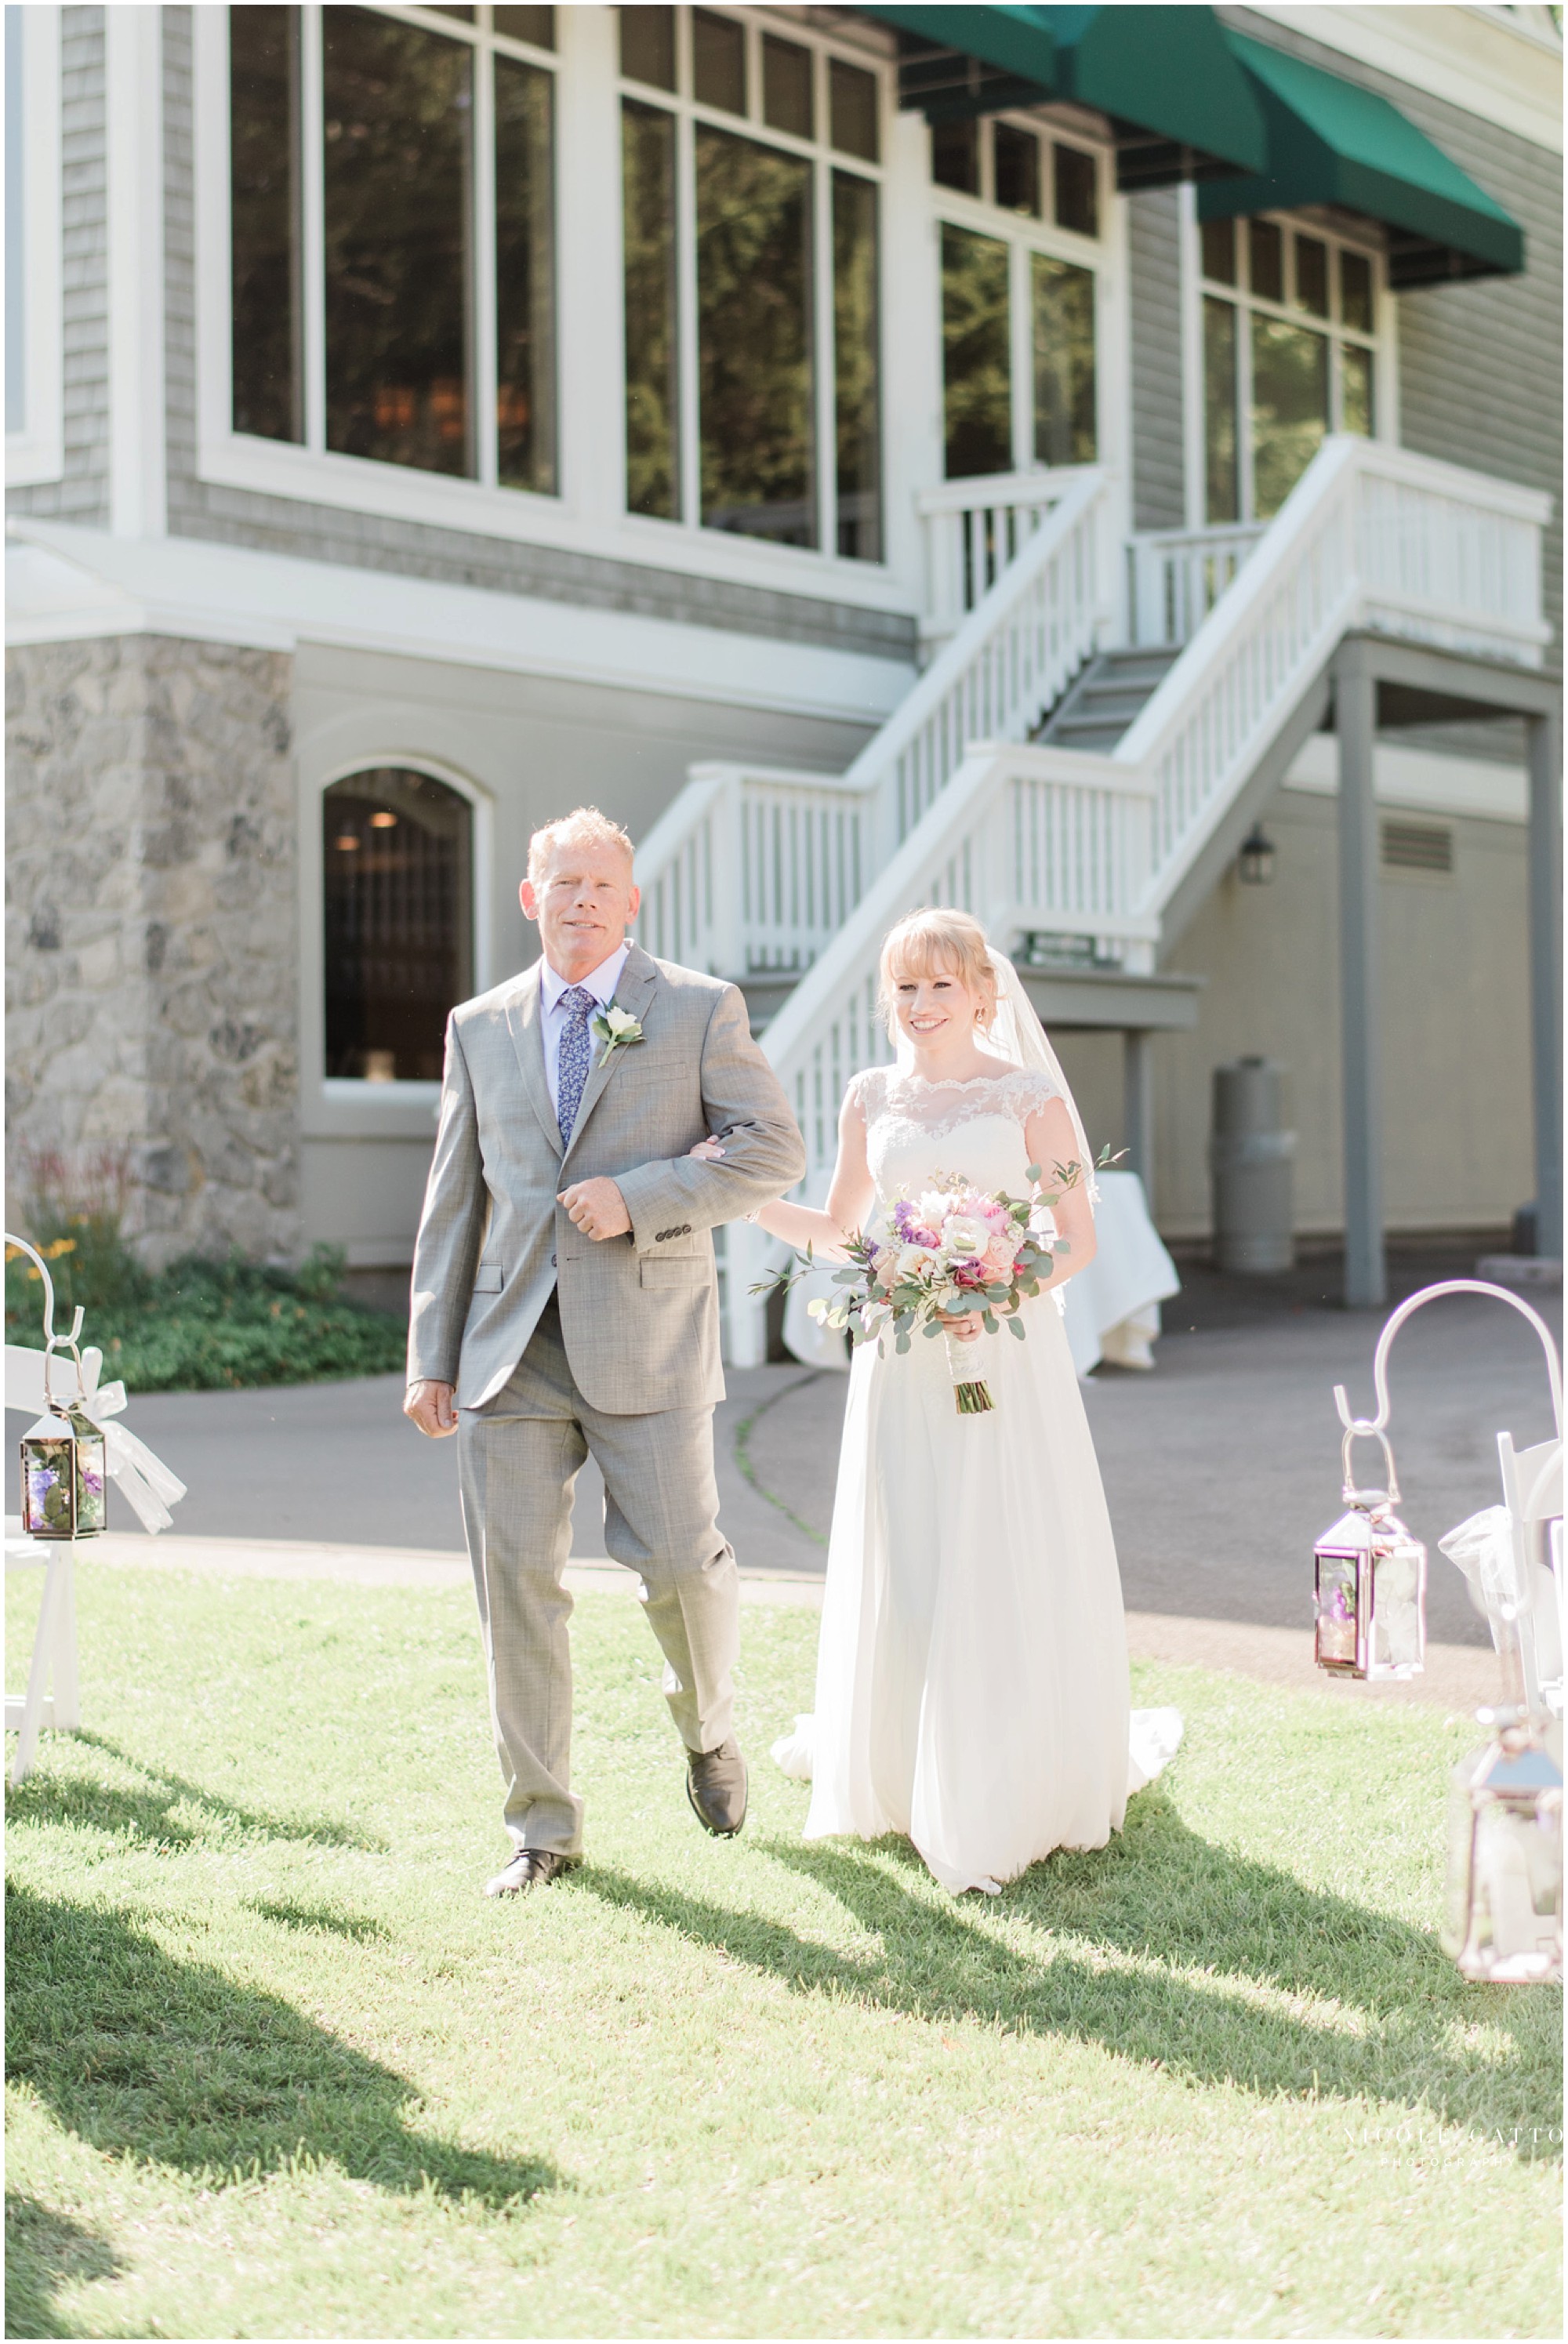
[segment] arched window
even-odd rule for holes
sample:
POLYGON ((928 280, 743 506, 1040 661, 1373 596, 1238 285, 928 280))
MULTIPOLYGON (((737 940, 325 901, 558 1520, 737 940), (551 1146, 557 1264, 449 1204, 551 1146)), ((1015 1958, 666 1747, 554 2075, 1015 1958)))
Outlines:
POLYGON ((386 766, 352 774, 333 783, 323 795, 325 1075, 376 1082, 440 1079, 445 1020, 450 1009, 473 991, 472 903, 472 809, 458 791, 421 773, 386 766))

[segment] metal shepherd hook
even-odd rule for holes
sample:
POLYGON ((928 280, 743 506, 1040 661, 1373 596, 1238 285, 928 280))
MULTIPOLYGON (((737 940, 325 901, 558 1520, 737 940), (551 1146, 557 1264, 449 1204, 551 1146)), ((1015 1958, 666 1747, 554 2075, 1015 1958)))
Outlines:
POLYGON ((1382 1329, 1374 1356, 1373 1376, 1378 1414, 1371 1420, 1352 1417, 1344 1386, 1334 1387, 1334 1397, 1340 1419, 1346 1430, 1346 1459, 1353 1438, 1377 1437, 1388 1457, 1387 1429, 1391 1412, 1387 1380, 1387 1360, 1393 1339, 1409 1318, 1426 1303, 1446 1295, 1471 1293, 1500 1299, 1522 1315, 1536 1330, 1545 1354, 1557 1438, 1562 1440, 1563 1420, 1562 1370, 1555 1344, 1547 1325, 1530 1306, 1511 1290, 1488 1282, 1471 1279, 1457 1279, 1437 1283, 1407 1298, 1390 1317, 1382 1329))
POLYGON ((85 1320, 82 1306, 75 1306, 72 1326, 68 1334, 62 1336, 56 1334, 54 1324, 55 1293, 51 1274, 43 1255, 28 1241, 9 1232, 3 1232, 5 1245, 26 1256, 35 1265, 42 1279, 44 1289, 44 1326, 47 1351, 76 1347, 85 1320))

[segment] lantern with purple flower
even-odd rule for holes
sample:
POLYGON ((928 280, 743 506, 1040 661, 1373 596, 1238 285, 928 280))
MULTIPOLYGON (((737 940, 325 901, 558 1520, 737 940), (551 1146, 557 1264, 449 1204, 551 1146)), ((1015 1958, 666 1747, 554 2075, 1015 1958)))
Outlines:
POLYGON ((1350 1450, 1356 1434, 1347 1430, 1342 1448, 1342 1501, 1348 1510, 1317 1541, 1314 1549, 1315 1660, 1327 1672, 1359 1679, 1407 1679, 1424 1671, 1427 1551, 1392 1511, 1400 1494, 1387 1436, 1377 1431, 1387 1466, 1387 1488, 1361 1490, 1353 1485, 1350 1450))
POLYGON ((106 1525, 106 1445, 104 1433, 84 1410, 81 1361, 74 1343, 69 1346, 76 1369, 77 1388, 74 1400, 55 1398, 49 1377, 55 1349, 52 1342, 45 1356, 46 1410, 21 1440, 21 1514, 25 1534, 38 1539, 73 1541, 102 1533, 106 1525))

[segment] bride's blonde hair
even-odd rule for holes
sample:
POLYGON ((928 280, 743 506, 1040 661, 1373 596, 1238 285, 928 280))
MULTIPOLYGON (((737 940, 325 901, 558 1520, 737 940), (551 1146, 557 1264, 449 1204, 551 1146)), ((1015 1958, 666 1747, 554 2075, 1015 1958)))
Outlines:
POLYGON ((988 1030, 997 1009, 997 988, 985 931, 970 914, 952 908, 923 907, 905 914, 889 932, 883 945, 879 967, 878 1006, 891 1036, 896 1037, 896 987, 900 983, 940 973, 957 976, 980 1003, 979 1026, 988 1030))

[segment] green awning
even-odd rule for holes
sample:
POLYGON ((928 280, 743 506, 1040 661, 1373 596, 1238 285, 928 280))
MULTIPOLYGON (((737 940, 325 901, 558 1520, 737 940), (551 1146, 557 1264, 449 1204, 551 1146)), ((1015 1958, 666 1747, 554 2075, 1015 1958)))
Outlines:
POLYGON ((1268 163, 1267 128, 1249 78, 1230 50, 1212 9, 1205 5, 871 5, 859 12, 895 26, 900 34, 900 99, 937 122, 1058 98, 1108 115, 1117 145, 1118 183, 1123 188, 1169 184, 1218 172, 1258 174, 1268 163))
POLYGON ((1215 171, 1256 173, 1268 165, 1267 128, 1250 81, 1238 63, 1211 8, 1201 5, 1047 6, 1033 12, 1050 21, 1057 51, 1058 95, 1107 114, 1118 128, 1118 184, 1124 188, 1168 183, 1172 177, 1209 178, 1215 171), (1145 135, 1142 142, 1125 136, 1132 130, 1145 135))
POLYGON ((1258 177, 1209 182, 1198 190, 1200 219, 1325 204, 1362 215, 1388 229, 1389 282, 1398 290, 1462 278, 1522 272, 1525 243, 1519 225, 1391 104, 1375 94, 1243 35, 1228 31, 1224 36, 1256 90, 1268 128, 1268 165, 1258 177))

